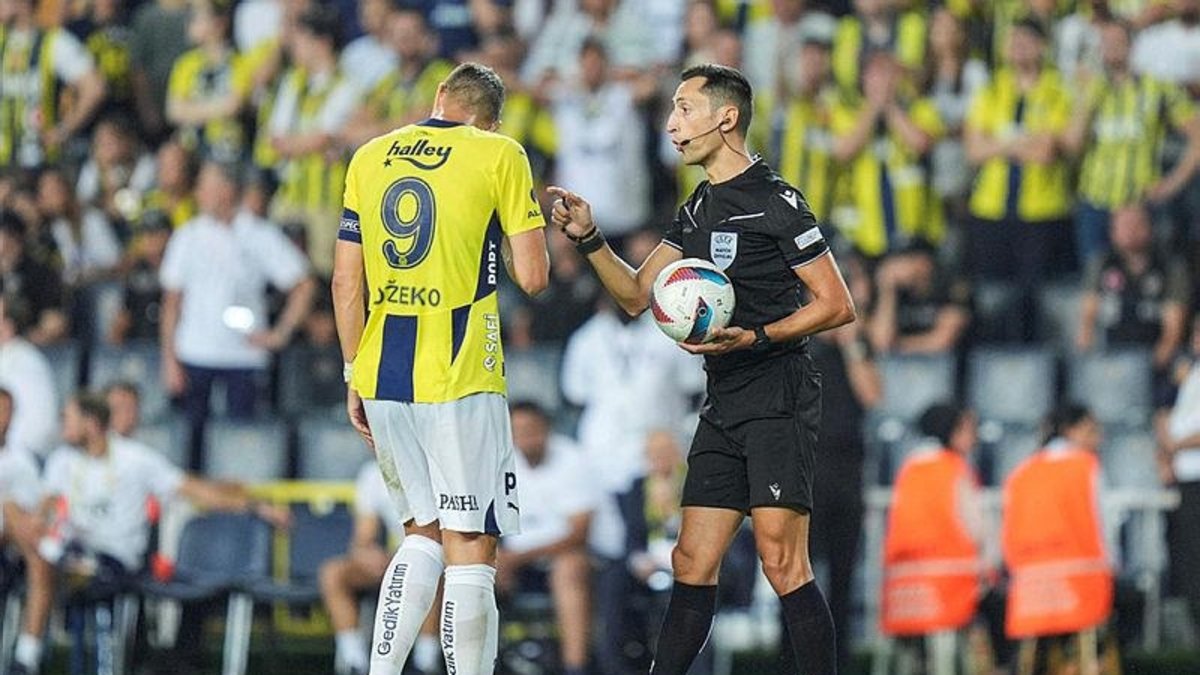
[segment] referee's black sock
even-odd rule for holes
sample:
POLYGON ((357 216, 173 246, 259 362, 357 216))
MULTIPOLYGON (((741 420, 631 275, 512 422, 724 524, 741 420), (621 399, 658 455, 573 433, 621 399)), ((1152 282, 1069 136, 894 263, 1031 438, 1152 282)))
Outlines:
POLYGON ((709 634, 716 608, 717 586, 694 586, 675 580, 659 636, 655 658, 650 671, 651 675, 685 675, 697 655, 701 650, 709 634))
POLYGON ((801 675, 837 675, 837 655, 834 623, 827 602, 814 579, 780 598, 784 616, 797 664, 797 672, 801 675))

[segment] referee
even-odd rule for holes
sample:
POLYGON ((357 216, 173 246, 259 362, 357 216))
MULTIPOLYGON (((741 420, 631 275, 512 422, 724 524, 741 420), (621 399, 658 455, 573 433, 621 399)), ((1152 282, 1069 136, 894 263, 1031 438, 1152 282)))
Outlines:
POLYGON ((688 256, 717 263, 733 281, 737 303, 730 327, 718 332, 713 342, 683 348, 706 356, 707 397, 690 450, 680 535, 672 557, 675 582, 651 671, 654 675, 684 675, 705 641, 715 612, 719 564, 746 514, 751 515, 756 544, 768 580, 779 595, 801 675, 825 675, 836 672, 834 627, 825 598, 814 582, 808 551, 809 520, 812 508, 812 479, 820 411, 820 378, 806 349, 807 336, 854 320, 852 299, 804 197, 745 149, 745 137, 751 121, 752 95, 748 82, 738 70, 716 65, 702 65, 683 71, 666 129, 685 164, 703 166, 708 177, 682 206, 658 247, 636 271, 617 257, 593 222, 589 204, 578 195, 556 186, 552 218, 590 262, 605 287, 625 311, 635 316, 646 309, 653 280, 666 265, 688 256))

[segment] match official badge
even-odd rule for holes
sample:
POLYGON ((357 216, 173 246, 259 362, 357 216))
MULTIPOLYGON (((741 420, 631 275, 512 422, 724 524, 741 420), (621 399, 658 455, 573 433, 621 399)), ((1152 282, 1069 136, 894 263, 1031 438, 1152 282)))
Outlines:
POLYGON ((710 244, 710 256, 714 264, 722 270, 726 270, 734 261, 737 255, 738 239, 738 234, 733 232, 716 232, 711 235, 710 244))

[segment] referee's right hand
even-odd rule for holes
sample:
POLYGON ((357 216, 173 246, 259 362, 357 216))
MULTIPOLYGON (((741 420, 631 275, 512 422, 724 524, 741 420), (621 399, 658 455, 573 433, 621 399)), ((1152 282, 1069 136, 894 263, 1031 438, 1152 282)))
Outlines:
POLYGON ((595 228, 590 205, 586 200, 577 194, 563 188, 555 186, 550 186, 546 189, 556 197, 551 212, 551 222, 569 237, 577 239, 590 235, 595 228))

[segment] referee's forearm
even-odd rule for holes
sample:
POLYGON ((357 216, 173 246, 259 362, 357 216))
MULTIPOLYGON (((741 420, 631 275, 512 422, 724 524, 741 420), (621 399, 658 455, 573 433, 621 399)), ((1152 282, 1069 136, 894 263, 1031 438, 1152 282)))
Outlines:
POLYGON ((605 244, 598 250, 586 256, 604 287, 623 310, 632 316, 636 316, 645 310, 649 303, 648 294, 639 281, 637 272, 618 256, 609 245, 605 244))
POLYGON ((764 327, 772 342, 784 342, 794 340, 838 327, 850 323, 856 319, 856 312, 852 302, 847 297, 847 302, 843 304, 830 300, 817 300, 801 308, 783 318, 764 327))

